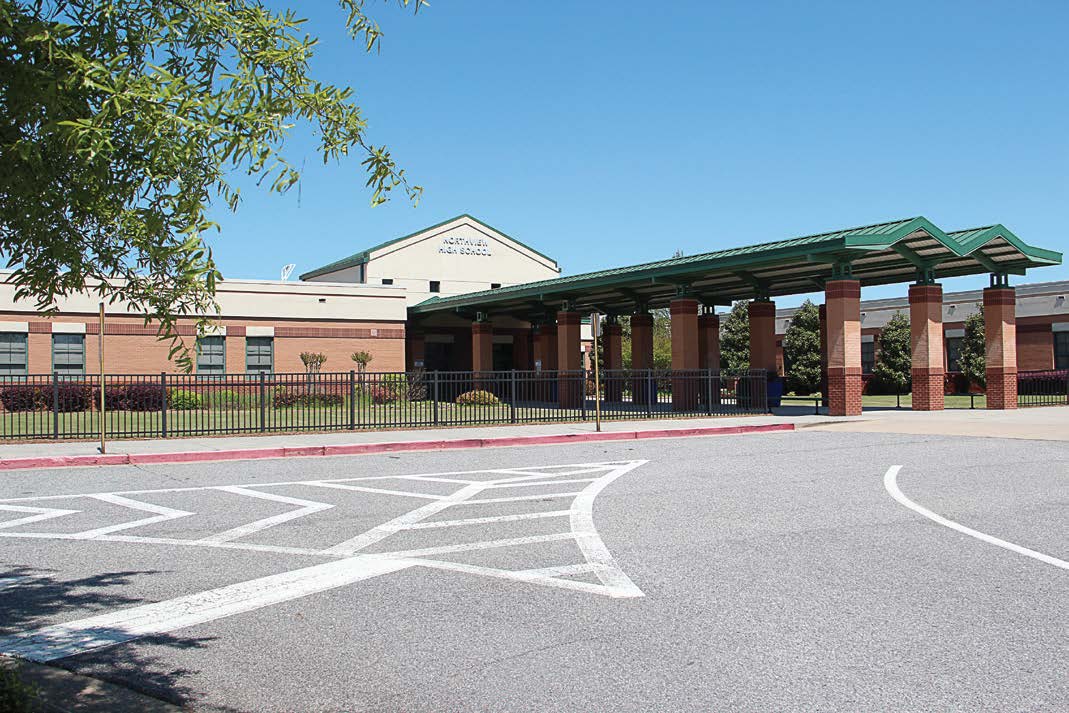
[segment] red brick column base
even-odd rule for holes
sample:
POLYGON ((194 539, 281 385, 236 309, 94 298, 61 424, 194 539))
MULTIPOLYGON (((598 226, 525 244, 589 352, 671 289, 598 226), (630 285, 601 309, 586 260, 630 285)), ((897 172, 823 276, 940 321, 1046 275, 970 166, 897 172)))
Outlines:
POLYGON ((840 416, 860 415, 862 411, 861 339, 860 328, 860 284, 858 280, 841 279, 828 281, 825 286, 825 298, 827 321, 828 405, 829 415, 840 416))
POLYGON ((923 369, 912 369, 912 410, 922 411, 943 410, 944 406, 945 375, 941 370, 938 374, 931 370, 923 369))
POLYGON ((581 379, 582 357, 580 339, 581 314, 574 312, 562 312, 557 312, 558 376, 558 386, 559 404, 566 408, 578 408, 585 396, 584 386, 581 379))
POLYGON ((862 391, 863 385, 860 369, 853 373, 848 373, 840 369, 830 368, 828 375, 828 407, 830 415, 860 415, 862 411, 862 391))
POLYGON ((1016 327, 1015 318, 1016 302, 1015 289, 1008 287, 991 287, 983 291, 985 326, 985 342, 987 409, 1017 409, 1017 384, 1016 327))
POLYGON ((700 382, 698 368, 699 351, 698 340, 698 303, 696 299, 688 298, 674 299, 670 304, 672 351, 672 405, 674 411, 692 411, 697 407, 700 382))
POLYGON ((909 286, 909 293, 912 365, 912 410, 927 411, 944 410, 944 389, 945 373, 944 336, 942 320, 942 286, 934 284, 917 284, 909 286))

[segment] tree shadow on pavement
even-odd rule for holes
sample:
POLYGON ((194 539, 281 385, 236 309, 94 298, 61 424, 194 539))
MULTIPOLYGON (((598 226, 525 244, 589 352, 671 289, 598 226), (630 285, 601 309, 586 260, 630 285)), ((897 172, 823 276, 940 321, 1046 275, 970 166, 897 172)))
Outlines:
MULTIPOLYGON (((145 599, 125 595, 119 591, 139 578, 159 574, 159 570, 128 570, 102 573, 73 579, 58 579, 54 570, 0 564, 0 637, 10 639, 48 625, 89 617, 147 603, 145 599)), ((193 702, 198 697, 183 681, 200 671, 170 665, 161 655, 147 653, 161 648, 184 649, 202 648, 215 637, 187 637, 170 634, 157 634, 72 656, 45 662, 50 665, 118 684, 180 706, 193 702)), ((129 638, 123 630, 101 627, 90 630, 94 637, 122 640, 129 638)))

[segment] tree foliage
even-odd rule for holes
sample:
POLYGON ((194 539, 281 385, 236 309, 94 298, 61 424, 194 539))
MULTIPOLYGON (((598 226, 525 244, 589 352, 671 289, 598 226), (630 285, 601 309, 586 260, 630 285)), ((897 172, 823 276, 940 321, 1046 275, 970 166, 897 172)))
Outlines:
POLYGON ((727 369, 749 369, 750 363, 749 300, 736 301, 722 323, 720 347, 721 351, 721 365, 727 369))
MULTIPOLYGON (((273 191, 285 192, 299 180, 299 173, 283 152, 287 135, 297 124, 308 124, 318 137, 318 151, 325 162, 360 154, 373 204, 385 202, 396 189, 417 201, 422 188, 410 184, 387 148, 368 142, 366 121, 350 89, 316 81, 308 65, 317 41, 304 33, 295 12, 271 10, 255 0, 0 0, 0 191, 0 254, 13 269, 17 298, 33 301, 40 311, 53 311, 58 297, 90 289, 111 302, 126 302, 154 322, 188 369, 192 358, 174 329, 179 315, 196 315, 202 328, 215 311, 214 286, 221 277, 203 235, 216 226, 207 215, 215 201, 236 209, 241 195, 229 176, 247 174, 273 191)), ((350 33, 369 51, 378 45, 383 31, 365 12, 366 0, 338 0, 350 33)), ((426 0, 387 0, 418 10, 426 0)))
POLYGON ((879 335, 877 359, 873 369, 874 376, 882 386, 897 393, 908 393, 911 385, 912 369, 912 347, 910 321, 903 312, 899 311, 893 315, 879 335))
POLYGON ((982 387, 986 386, 986 352, 985 321, 983 305, 977 303, 978 312, 971 315, 965 321, 965 332, 959 352, 957 367, 966 378, 982 387))
POLYGON ((820 333, 820 321, 818 307, 807 298, 792 318, 783 340, 784 357, 788 367, 786 376, 788 389, 802 395, 810 394, 820 389, 821 376, 820 333))

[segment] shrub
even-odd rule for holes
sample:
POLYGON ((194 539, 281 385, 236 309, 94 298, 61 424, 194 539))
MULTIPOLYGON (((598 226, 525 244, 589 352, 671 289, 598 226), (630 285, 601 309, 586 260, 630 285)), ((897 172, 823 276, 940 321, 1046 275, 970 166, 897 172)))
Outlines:
POLYGON ((23 385, 5 386, 0 392, 0 401, 6 411, 29 411, 45 408, 46 404, 44 390, 38 385, 23 385))
POLYGON ((92 391, 90 387, 84 384, 74 383, 66 383, 58 385, 58 410, 62 412, 79 412, 89 410, 92 404, 92 391))
POLYGON ((391 388, 379 385, 372 385, 364 388, 363 391, 364 395, 374 404, 384 404, 393 402, 398 400, 398 394, 391 388))
POLYGON ((499 399, 492 393, 484 390, 473 390, 461 394, 456 398, 455 403, 463 405, 492 405, 500 403, 499 399))
POLYGON ((203 399, 200 393, 194 391, 182 389, 170 389, 168 393, 168 402, 169 408, 177 410, 183 410, 198 409, 203 407, 203 399))
POLYGON ((304 406, 337 406, 345 403, 345 395, 338 393, 308 393, 300 395, 297 399, 297 403, 304 406))
MULTIPOLYGON (((118 386, 108 387, 105 392, 105 405, 107 409, 137 411, 149 411, 162 409, 164 402, 164 388, 160 383, 131 383, 118 386)), ((94 390, 94 401, 99 404, 99 387, 94 390)))
POLYGON ((273 406, 276 408, 290 407, 296 405, 301 395, 294 390, 283 386, 275 387, 273 395, 273 406))
POLYGON ((19 668, 15 666, 0 666, 0 711, 15 713, 32 713, 39 710, 44 710, 40 701, 40 692, 37 687, 22 680, 19 668))
POLYGON ((246 395, 229 389, 207 391, 206 395, 209 408, 226 409, 238 408, 245 405, 250 400, 246 395))

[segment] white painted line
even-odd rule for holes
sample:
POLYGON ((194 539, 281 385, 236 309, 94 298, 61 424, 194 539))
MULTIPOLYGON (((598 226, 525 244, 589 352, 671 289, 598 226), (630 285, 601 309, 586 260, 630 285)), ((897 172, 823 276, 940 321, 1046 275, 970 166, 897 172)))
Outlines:
MULTIPOLYGON (((326 555, 319 550, 279 546, 261 545, 245 543, 223 542, 210 542, 173 538, 149 537, 118 535, 100 535, 93 538, 93 542, 104 542, 188 546, 217 548, 300 555, 339 557, 334 555, 326 555)), ((61 533, 19 532, 17 533, 0 533, 0 538, 48 539, 55 540, 80 540, 84 539, 68 533, 61 533)))
POLYGON ((215 489, 233 494, 299 506, 298 509, 251 522, 199 540, 201 542, 214 543, 227 542, 241 538, 254 533, 262 531, 286 522, 334 507, 332 504, 307 500, 252 490, 236 486, 223 486, 215 489))
POLYGON ((6 505, 0 505, 0 510, 21 513, 36 513, 29 516, 7 521, 0 522, 0 529, 7 529, 31 523, 45 520, 69 514, 80 512, 79 510, 75 510, 6 505))
POLYGON ((586 478, 582 479, 550 480, 543 480, 535 482, 496 482, 488 487, 491 489, 505 489, 565 484, 589 483, 597 480, 597 478, 586 478))
POLYGON ((351 555, 395 533, 404 527, 421 521, 467 498, 476 493, 481 492, 484 486, 480 484, 471 484, 450 495, 404 514, 385 523, 379 525, 363 533, 324 550, 324 554, 343 555, 351 555))
POLYGON ((902 466, 897 464, 888 469, 884 477, 884 486, 888 493, 899 503, 925 517, 939 524, 961 533, 982 541, 1063 569, 1069 570, 1069 562, 1018 545, 970 528, 941 516, 914 502, 904 495, 897 485, 897 476, 902 466))
POLYGON ((491 523, 509 522, 568 516, 572 513, 569 509, 559 511, 551 511, 505 515, 439 521, 421 522, 403 526, 399 529, 411 530, 416 529, 429 529, 462 526, 491 523))
POLYGON ((480 504, 499 503, 561 498, 572 497, 579 495, 578 491, 572 492, 550 493, 524 496, 472 499, 462 503, 466 505, 473 504, 480 504))
POLYGON ((584 563, 516 571, 519 574, 551 577, 558 576, 564 576, 594 572, 599 566, 588 562, 584 563))
POLYGON ((331 482, 313 482, 304 483, 309 486, 368 493, 411 497, 424 499, 439 500, 444 496, 421 493, 383 489, 355 486, 331 482))
POLYGON ((139 501, 114 494, 98 494, 89 496, 94 499, 129 508, 142 511, 156 513, 155 516, 133 521, 98 528, 73 534, 73 539, 91 539, 111 533, 193 515, 193 513, 139 501))
MULTIPOLYGON (((602 583, 619 590, 631 592, 631 596, 643 596, 641 591, 619 567, 600 536, 577 539, 580 548, 586 560, 598 566, 595 572, 602 583)), ((571 521, 572 530, 577 533, 596 533, 592 514, 593 502, 597 495, 614 480, 649 461, 639 460, 616 468, 609 474, 599 479, 583 490, 573 503, 571 521)))
POLYGON ((377 557, 400 558, 416 558, 451 553, 472 551, 572 539, 582 540, 590 538, 597 538, 596 533, 583 533, 568 532, 484 541, 480 541, 426 548, 372 554, 367 556, 377 557))
POLYGON ((550 576, 545 576, 528 571, 512 571, 483 567, 461 563, 436 560, 412 559, 407 561, 416 565, 445 570, 541 585, 616 598, 631 598, 644 596, 637 588, 620 588, 576 580, 561 579, 550 576))
POLYGON ((135 607, 62 624, 48 626, 22 634, 0 638, 0 653, 40 662, 46 662, 126 642, 139 637, 156 635, 277 604, 410 567, 411 563, 364 557, 357 557, 326 563, 256 579, 165 601, 135 607))

